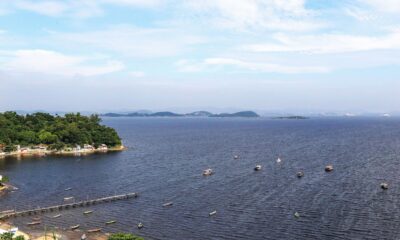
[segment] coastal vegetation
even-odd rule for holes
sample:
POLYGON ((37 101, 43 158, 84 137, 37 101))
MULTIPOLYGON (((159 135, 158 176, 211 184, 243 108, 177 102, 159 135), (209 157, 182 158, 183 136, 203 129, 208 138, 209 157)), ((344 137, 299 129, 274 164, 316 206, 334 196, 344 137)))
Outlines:
POLYGON ((103 144, 112 147, 121 145, 121 140, 116 131, 112 128, 100 124, 101 120, 98 115, 84 116, 79 113, 70 113, 63 116, 53 115, 46 113, 38 113, 23 115, 19 115, 15 112, 5 112, 0 114, 0 151, 9 152, 16 151, 18 146, 37 146, 42 144, 48 146, 49 149, 61 150, 68 147, 74 147, 78 145, 91 144, 96 148, 103 144))
POLYGON ((0 240, 24 240, 26 239, 22 236, 18 236, 14 237, 14 234, 9 232, 1 234, 0 235, 0 240))
POLYGON ((128 233, 114 233, 116 234, 111 234, 108 239, 109 240, 144 240, 144 238, 128 233))

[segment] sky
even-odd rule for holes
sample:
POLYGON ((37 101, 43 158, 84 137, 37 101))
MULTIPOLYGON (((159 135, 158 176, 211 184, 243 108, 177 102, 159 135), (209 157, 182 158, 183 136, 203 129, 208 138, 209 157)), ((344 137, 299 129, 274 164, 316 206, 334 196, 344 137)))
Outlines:
POLYGON ((0 0, 0 110, 96 111, 149 109, 182 111, 205 110, 225 111, 229 109, 265 111, 320 112, 400 112, 400 0, 177 0, 0 0))

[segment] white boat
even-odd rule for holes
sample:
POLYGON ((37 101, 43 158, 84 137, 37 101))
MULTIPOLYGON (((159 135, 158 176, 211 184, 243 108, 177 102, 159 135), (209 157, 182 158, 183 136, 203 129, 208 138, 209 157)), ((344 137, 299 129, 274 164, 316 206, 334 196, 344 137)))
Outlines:
POLYGON ((211 212, 210 211, 209 216, 212 216, 216 214, 218 212, 215 210, 211 212))
POLYGON ((70 229, 73 230, 77 229, 81 226, 79 224, 77 225, 71 226, 70 229))
POLYGON ((278 156, 278 159, 276 161, 277 163, 281 163, 282 161, 278 156))
POLYGON ((138 223, 137 228, 140 229, 144 227, 143 223, 139 222, 141 223, 138 223))
POLYGON ((74 199, 74 197, 66 197, 65 196, 64 201, 69 201, 74 199))
POLYGON ((254 169, 256 171, 258 171, 262 169, 262 166, 260 165, 256 165, 254 169))
POLYGON ((213 174, 213 170, 209 168, 209 169, 204 170, 203 172, 203 176, 209 176, 213 174))
POLYGON ((239 155, 234 155, 234 159, 239 159, 239 155))
POLYGON ((166 202, 168 203, 164 203, 163 206, 164 207, 172 206, 173 204, 173 202, 166 202))
POLYGON ((57 215, 52 216, 52 218, 58 218, 62 216, 61 214, 57 214, 57 215))

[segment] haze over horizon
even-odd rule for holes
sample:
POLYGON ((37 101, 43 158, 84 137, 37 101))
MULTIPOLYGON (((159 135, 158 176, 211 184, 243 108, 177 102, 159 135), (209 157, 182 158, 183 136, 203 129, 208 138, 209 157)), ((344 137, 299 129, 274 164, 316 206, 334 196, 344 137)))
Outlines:
POLYGON ((95 111, 131 111, 141 109, 183 111, 210 110, 239 110, 313 112, 400 112, 400 8, 400 2, 396 0, 341 0, 337 1, 297 0, 280 1, 276 0, 185 0, 96 0, 84 1, 62 0, 2 0, 0 6, 0 110, 95 111))

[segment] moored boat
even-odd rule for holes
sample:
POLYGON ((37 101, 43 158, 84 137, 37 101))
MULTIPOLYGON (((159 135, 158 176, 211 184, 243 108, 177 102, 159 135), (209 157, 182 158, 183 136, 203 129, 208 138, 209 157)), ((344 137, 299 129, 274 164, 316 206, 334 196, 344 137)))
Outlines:
POLYGON ((209 176, 213 174, 213 170, 210 168, 203 171, 203 176, 209 176))
POLYGON ((137 226, 138 229, 140 229, 144 227, 143 223, 139 222, 137 226))
POLYGON ((82 213, 85 215, 87 215, 93 213, 93 210, 89 210, 82 213))
POLYGON ((61 214, 57 214, 57 215, 52 216, 52 218, 58 218, 62 216, 61 214))
POLYGON ((212 216, 216 214, 218 212, 215 210, 211 212, 210 211, 209 216, 212 216))
POLYGON ((107 225, 116 223, 116 221, 114 220, 112 220, 105 223, 107 225))
POLYGON ((86 232, 90 233, 93 233, 102 231, 102 228, 96 228, 94 229, 90 229, 86 232))
POLYGON ((298 173, 297 171, 297 177, 300 178, 304 176, 304 172, 303 171, 299 171, 298 173))
POLYGON ((32 226, 41 224, 41 221, 36 221, 32 222, 26 224, 29 226, 32 226))
POLYGON ((260 165, 256 165, 254 169, 256 171, 258 171, 262 169, 262 166, 260 165))
POLYGON ((71 230, 75 230, 79 228, 80 227, 79 223, 78 225, 71 226, 70 228, 71 230))
POLYGON ((325 171, 327 172, 329 172, 333 171, 333 165, 328 165, 325 167, 325 171))
POLYGON ((165 203, 161 206, 166 207, 174 205, 173 204, 173 202, 168 202, 166 203, 165 203))
POLYGON ((64 201, 69 201, 74 199, 74 197, 64 197, 64 201))

